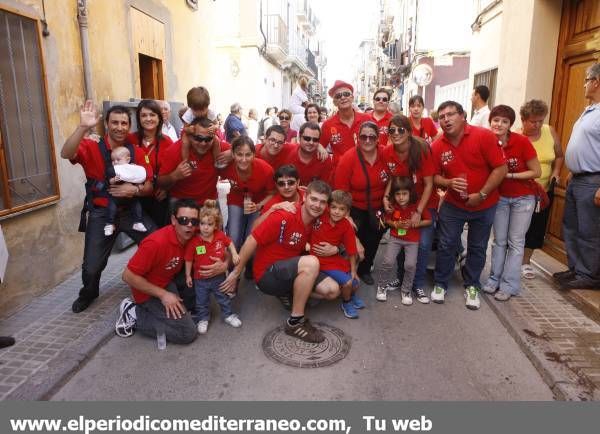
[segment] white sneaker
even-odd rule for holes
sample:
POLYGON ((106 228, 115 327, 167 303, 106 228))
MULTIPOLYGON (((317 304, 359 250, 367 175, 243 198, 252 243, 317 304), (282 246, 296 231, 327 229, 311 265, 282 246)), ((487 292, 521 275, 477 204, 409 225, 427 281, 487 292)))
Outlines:
POLYGON ((115 226, 111 224, 107 224, 104 228, 104 235, 106 236, 112 236, 115 230, 115 226))
POLYGON ((199 334, 206 334, 208 329, 208 326, 209 322, 205 320, 201 320, 203 321, 199 321, 197 325, 197 330, 199 334))
POLYGON ((489 282, 485 284, 482 289, 485 293, 490 294, 494 294, 498 289, 495 284, 493 284, 490 282, 489 282))
POLYGON ((474 286, 469 286, 465 289, 466 307, 471 310, 477 310, 480 308, 479 289, 474 286))
POLYGON ((423 289, 419 288, 416 288, 415 290, 415 294, 418 301, 423 304, 428 304, 430 301, 429 297, 427 297, 423 289))
POLYGON ((401 297, 401 302, 402 304, 407 306, 412 305, 413 302, 411 293, 409 292, 402 292, 401 297))
POLYGON ((435 285, 430 295, 431 301, 438 304, 443 304, 444 302, 445 294, 446 290, 440 286, 435 285))
POLYGON ((147 229, 143 223, 139 222, 133 224, 132 229, 139 232, 147 232, 147 229))
POLYGON ((385 286, 386 291, 394 291, 399 289, 401 284, 400 280, 398 279, 394 279, 385 286))
POLYGON ((376 296, 376 300, 383 302, 387 301, 387 299, 386 288, 384 287, 378 286, 377 289, 376 296))
POLYGON ((238 316, 235 314, 231 314, 231 315, 225 318, 224 321, 231 326, 235 328, 238 328, 242 326, 242 323, 238 316))
POLYGON ((136 320, 136 305, 129 297, 123 299, 119 307, 119 315, 116 322, 115 327, 115 332, 118 336, 123 337, 130 337, 134 334, 135 330, 136 320))

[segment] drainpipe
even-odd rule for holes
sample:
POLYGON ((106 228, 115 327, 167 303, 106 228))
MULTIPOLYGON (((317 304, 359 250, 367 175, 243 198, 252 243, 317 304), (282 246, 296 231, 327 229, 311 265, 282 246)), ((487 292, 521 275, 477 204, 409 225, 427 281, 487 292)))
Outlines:
POLYGON ((85 100, 93 99, 91 68, 88 31, 87 0, 77 0, 77 16, 80 34, 84 76, 85 92, 85 100))

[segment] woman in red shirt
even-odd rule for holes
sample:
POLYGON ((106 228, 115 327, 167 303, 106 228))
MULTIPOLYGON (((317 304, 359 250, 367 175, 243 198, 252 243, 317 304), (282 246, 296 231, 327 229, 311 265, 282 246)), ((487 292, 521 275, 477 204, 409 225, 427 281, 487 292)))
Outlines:
POLYGON ((440 136, 440 134, 432 119, 428 117, 422 117, 424 109, 424 99, 419 95, 413 95, 409 100, 410 121, 412 129, 412 134, 416 136, 424 139, 429 143, 431 143, 440 136))
POLYGON ((525 235, 529 226, 536 204, 534 179, 541 175, 541 168, 535 149, 527 137, 510 131, 516 116, 514 111, 511 107, 504 105, 498 105, 491 110, 489 118, 491 131, 498 137, 498 146, 502 147, 508 167, 508 173, 499 187, 500 198, 497 206, 493 224, 494 240, 492 250, 491 269, 490 276, 483 289, 486 293, 495 294, 494 298, 499 301, 506 301, 512 296, 519 295, 521 288, 521 265, 524 253, 525 235))
POLYGON ((383 217, 382 209, 384 193, 389 177, 383 155, 383 148, 378 145, 379 130, 376 124, 370 120, 361 124, 358 134, 358 146, 347 150, 339 161, 335 174, 335 189, 340 189, 352 193, 352 206, 350 214, 358 229, 357 235, 365 250, 365 258, 358 266, 357 273, 361 280, 369 285, 373 285, 374 281, 370 271, 382 236, 385 229, 383 220, 380 225, 377 221, 383 217))
POLYGON ((292 115, 291 111, 285 109, 281 109, 278 114, 279 123, 284 130, 286 135, 286 143, 296 143, 297 137, 298 132, 291 128, 291 123, 292 115))

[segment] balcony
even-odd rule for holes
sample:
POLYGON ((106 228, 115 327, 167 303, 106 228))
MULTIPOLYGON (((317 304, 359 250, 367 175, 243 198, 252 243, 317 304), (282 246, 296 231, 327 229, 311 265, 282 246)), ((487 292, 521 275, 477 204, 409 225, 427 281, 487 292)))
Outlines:
POLYGON ((284 63, 288 56, 288 27, 279 14, 265 15, 266 27, 266 37, 267 39, 266 54, 280 65, 284 63))
POLYGON ((316 62, 316 58, 314 54, 311 50, 307 49, 307 65, 309 69, 313 72, 314 76, 314 77, 318 77, 318 68, 316 62))

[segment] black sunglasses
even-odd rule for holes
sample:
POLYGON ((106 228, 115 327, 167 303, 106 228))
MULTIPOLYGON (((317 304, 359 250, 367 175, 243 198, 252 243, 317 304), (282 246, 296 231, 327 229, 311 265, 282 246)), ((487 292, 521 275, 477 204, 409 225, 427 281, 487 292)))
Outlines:
POLYGON ((279 120, 290 120, 290 117, 288 116, 279 116, 279 118, 278 116, 279 120))
POLYGON ((282 187, 286 187, 295 185, 297 181, 295 180, 280 180, 276 182, 277 186, 282 187))
POLYGON ((196 135, 192 135, 193 140, 200 142, 204 142, 208 143, 212 141, 214 137, 210 136, 196 135))
POLYGON ((374 101, 381 102, 387 102, 390 100, 386 97, 376 97, 375 96, 374 101))
POLYGON ((390 134, 394 134, 398 133, 401 134, 405 134, 407 130, 403 127, 389 127, 388 129, 388 133, 390 134))
POLYGON ((302 138, 304 141, 318 143, 320 139, 318 138, 308 136, 304 136, 303 134, 302 138))
POLYGON ((344 92, 336 93, 334 96, 335 99, 339 99, 343 97, 348 97, 352 96, 352 92, 346 91, 342 91, 344 92))
POLYGON ((374 135, 370 135, 363 134, 359 135, 359 139, 363 141, 377 141, 378 136, 374 135))
POLYGON ((175 218, 180 225, 184 226, 188 226, 191 223, 192 226, 198 226, 200 222, 201 221, 197 218, 192 218, 185 216, 180 216, 175 218))

